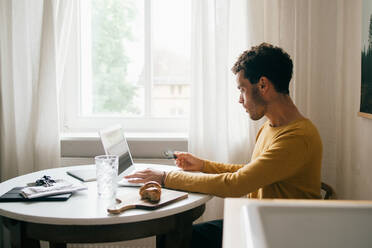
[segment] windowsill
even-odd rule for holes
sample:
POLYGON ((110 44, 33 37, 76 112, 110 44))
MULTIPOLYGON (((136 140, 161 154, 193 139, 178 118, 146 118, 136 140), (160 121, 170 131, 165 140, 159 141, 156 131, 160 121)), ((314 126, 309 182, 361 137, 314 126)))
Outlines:
MULTIPOLYGON (((164 158, 163 153, 168 150, 187 151, 188 147, 188 139, 187 134, 183 133, 137 133, 127 132, 126 136, 133 158, 157 158, 161 159, 164 158)), ((104 154, 104 152, 98 133, 94 132, 82 132, 78 133, 61 133, 61 156, 64 157, 83 157, 81 158, 93 157, 97 155, 104 154)))
MULTIPOLYGON (((154 133, 146 132, 148 133, 132 132, 126 132, 125 136, 128 142, 133 141, 187 141, 189 136, 185 133, 154 133)), ((77 132, 75 133, 62 133, 61 136, 61 142, 66 141, 100 141, 99 134, 95 132, 77 132)))

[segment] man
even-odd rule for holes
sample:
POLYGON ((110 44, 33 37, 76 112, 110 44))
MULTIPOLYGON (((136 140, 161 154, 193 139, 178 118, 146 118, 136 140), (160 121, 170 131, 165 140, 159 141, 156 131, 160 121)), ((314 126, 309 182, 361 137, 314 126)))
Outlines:
MULTIPOLYGON (((321 139, 315 126, 299 112, 289 96, 289 85, 292 75, 293 65, 289 55, 280 48, 266 43, 263 43, 243 53, 235 64, 232 69, 237 78, 237 87, 240 91, 239 101, 253 120, 258 120, 265 116, 269 119, 259 130, 251 160, 248 164, 223 164, 201 159, 189 153, 177 153, 176 163, 183 171, 164 172, 150 169, 136 173, 127 178, 139 178, 132 182, 145 182, 151 180, 161 183, 168 188, 204 193, 222 197, 241 197, 247 195, 251 198, 307 198, 320 198, 322 148, 321 139), (189 173, 184 171, 199 171, 204 173, 189 173)), ((221 247, 222 221, 216 221, 193 226, 193 247, 221 247)))

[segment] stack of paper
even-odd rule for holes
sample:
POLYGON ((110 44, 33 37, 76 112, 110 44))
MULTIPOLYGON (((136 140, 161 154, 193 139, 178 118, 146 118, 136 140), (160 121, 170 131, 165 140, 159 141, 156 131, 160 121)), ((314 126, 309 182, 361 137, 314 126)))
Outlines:
POLYGON ((65 180, 59 179, 51 186, 45 187, 47 186, 38 186, 26 187, 21 190, 21 194, 26 198, 30 199, 35 198, 47 196, 54 195, 64 194, 87 189, 86 185, 80 184, 73 184, 65 180))

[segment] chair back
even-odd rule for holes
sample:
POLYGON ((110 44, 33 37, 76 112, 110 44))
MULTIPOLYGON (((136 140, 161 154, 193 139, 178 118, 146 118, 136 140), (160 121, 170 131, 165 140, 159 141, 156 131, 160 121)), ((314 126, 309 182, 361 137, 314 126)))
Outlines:
POLYGON ((324 193, 324 197, 323 198, 324 200, 331 199, 335 199, 335 192, 331 186, 323 182, 321 184, 321 189, 324 193))

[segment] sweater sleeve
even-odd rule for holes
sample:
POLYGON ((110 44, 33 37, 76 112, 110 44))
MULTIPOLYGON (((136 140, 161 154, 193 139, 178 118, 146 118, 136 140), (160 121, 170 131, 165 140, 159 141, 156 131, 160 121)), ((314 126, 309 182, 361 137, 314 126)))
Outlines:
POLYGON ((217 174, 191 173, 176 171, 169 172, 166 178, 165 187, 192 192, 198 192, 223 197, 239 197, 255 191, 263 187, 285 179, 290 177, 302 168, 306 164, 306 160, 308 156, 308 147, 307 143, 303 137, 296 135, 286 135, 279 138, 260 156, 235 172, 229 172, 217 174))
POLYGON ((210 174, 217 174, 229 172, 235 172, 244 166, 244 164, 228 164, 213 162, 212 161, 204 160, 203 172, 202 170, 202 172, 210 174))

